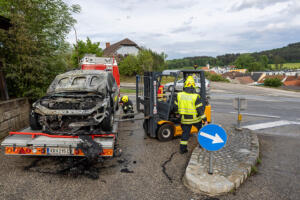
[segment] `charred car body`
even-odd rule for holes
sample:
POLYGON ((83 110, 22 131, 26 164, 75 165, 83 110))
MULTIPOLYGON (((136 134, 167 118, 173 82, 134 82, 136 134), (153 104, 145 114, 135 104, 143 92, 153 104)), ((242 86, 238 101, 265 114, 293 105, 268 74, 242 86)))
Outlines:
POLYGON ((30 125, 33 130, 41 129, 45 132, 52 134, 99 134, 99 131, 110 131, 112 128, 114 120, 114 114, 118 107, 119 88, 111 72, 98 70, 73 70, 57 76, 50 86, 47 91, 47 95, 43 97, 34 103, 33 104, 30 116, 30 125))

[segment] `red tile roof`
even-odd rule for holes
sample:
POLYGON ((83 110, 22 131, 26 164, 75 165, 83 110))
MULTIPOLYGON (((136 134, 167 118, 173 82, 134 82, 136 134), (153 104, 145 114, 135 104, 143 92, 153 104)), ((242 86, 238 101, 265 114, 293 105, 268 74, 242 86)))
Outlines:
POLYGON ((244 76, 242 77, 237 77, 233 80, 237 80, 240 84, 249 84, 254 82, 254 80, 249 76, 244 76))
POLYGON ((300 86, 300 76, 296 77, 298 76, 289 76, 283 84, 286 86, 300 86))
POLYGON ((211 74, 218 74, 214 71, 207 71, 211 74))
POLYGON ((291 81, 297 79, 297 76, 288 76, 286 80, 287 81, 291 81))
POLYGON ((239 77, 243 75, 242 73, 233 71, 234 72, 227 72, 221 75, 225 78, 230 77, 228 78, 233 79, 238 76, 239 77))

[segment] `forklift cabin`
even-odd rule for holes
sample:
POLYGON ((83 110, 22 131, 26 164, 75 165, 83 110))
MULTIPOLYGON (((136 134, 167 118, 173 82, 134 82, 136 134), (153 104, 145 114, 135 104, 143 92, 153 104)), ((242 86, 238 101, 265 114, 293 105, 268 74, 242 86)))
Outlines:
MULTIPOLYGON (((205 113, 207 117, 207 121, 210 122, 211 120, 211 107, 206 96, 205 77, 203 70, 166 70, 162 72, 144 72, 144 76, 136 76, 136 92, 137 112, 143 112, 145 118, 143 123, 143 127, 146 133, 149 137, 156 138, 156 137, 161 141, 170 141, 173 137, 181 135, 182 131, 180 121, 180 116, 174 108, 174 101, 176 96, 179 91, 176 90, 176 84, 181 74, 184 82, 188 76, 196 76, 200 78, 200 88, 196 87, 196 92, 200 95, 203 106, 205 106, 205 113), (158 94, 158 90, 162 84, 163 77, 173 77, 174 81, 174 89, 169 92, 164 90, 163 94, 158 94)), ((199 132, 197 128, 193 126, 191 130, 191 134, 199 132)))

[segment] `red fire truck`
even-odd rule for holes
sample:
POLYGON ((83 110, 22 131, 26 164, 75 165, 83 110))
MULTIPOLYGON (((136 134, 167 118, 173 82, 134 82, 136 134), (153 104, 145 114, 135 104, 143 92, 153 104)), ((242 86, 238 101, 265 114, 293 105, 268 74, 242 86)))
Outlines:
POLYGON ((119 86, 120 89, 120 76, 118 67, 117 62, 114 58, 115 57, 109 58, 111 57, 97 57, 94 55, 86 55, 81 61, 81 69, 84 70, 105 70, 112 71, 118 86, 119 86))

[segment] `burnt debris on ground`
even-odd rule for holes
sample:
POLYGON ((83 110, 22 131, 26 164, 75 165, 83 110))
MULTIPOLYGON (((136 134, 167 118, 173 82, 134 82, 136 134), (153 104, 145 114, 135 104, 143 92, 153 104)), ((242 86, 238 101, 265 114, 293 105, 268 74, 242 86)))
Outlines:
POLYGON ((42 173, 50 174, 65 175, 76 178, 77 177, 81 175, 93 179, 98 179, 100 170, 102 162, 99 163, 99 160, 94 159, 94 160, 86 158, 88 157, 81 158, 71 157, 65 158, 67 157, 50 157, 46 158, 37 158, 29 165, 25 167, 24 166, 24 170, 42 173))

